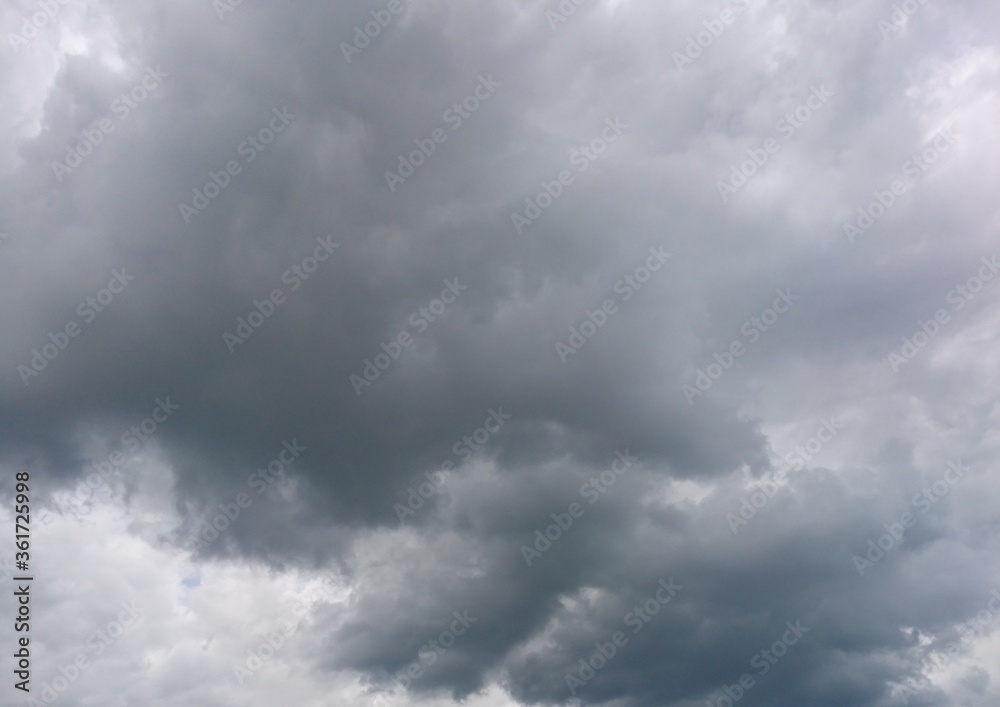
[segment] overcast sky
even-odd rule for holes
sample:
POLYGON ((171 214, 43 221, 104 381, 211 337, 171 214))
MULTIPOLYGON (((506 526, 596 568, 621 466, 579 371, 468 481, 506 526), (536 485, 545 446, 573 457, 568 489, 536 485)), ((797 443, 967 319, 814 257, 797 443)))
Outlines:
MULTIPOLYGON (((282 3, 224 0, 13 0, 0 7, 0 323, 0 519, 13 536, 15 471, 32 475, 32 698, 12 688, 13 624, 3 630, 3 704, 414 707, 549 705, 632 707, 985 707, 1000 704, 1000 371, 1000 210, 1000 7, 990 0, 725 0, 718 2, 611 0, 303 0, 282 3)), ((13 538, 0 549, 3 615, 13 616, 13 538)))

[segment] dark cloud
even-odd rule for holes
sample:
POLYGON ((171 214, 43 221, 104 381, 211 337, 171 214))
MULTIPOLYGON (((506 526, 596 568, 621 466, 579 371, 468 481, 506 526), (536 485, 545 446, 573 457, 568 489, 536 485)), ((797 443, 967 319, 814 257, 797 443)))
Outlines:
MULTIPOLYGON (((205 567, 235 567, 224 586, 236 587, 254 572, 335 571, 351 585, 347 600, 314 612, 288 660, 301 698, 348 675, 373 694, 337 693, 361 705, 417 664, 396 701, 512 700, 519 704, 706 705, 740 689, 742 705, 904 705, 900 686, 932 676, 909 705, 985 705, 996 699, 995 640, 960 635, 998 585, 990 470, 996 458, 994 345, 995 165, 996 10, 982 2, 883 5, 765 2, 645 7, 634 2, 300 3, 286 7, 223 3, 65 5, 0 71, 11 145, 0 151, 2 311, 0 423, 6 467, 30 468, 52 513, 119 500, 132 519, 124 532, 167 552, 189 551, 205 567), (862 576, 853 560, 907 511, 916 521, 862 576), (971 469, 926 511, 912 500, 957 458, 971 469), (587 680, 578 670, 620 630, 628 640, 587 680), (639 625, 634 614, 671 577, 682 588, 639 625), (427 647, 465 610, 477 618, 445 651, 427 647), (892 358, 944 308, 949 319, 894 366, 892 358), (774 661, 758 662, 792 623, 809 628, 774 661), (927 665, 951 641, 965 661, 933 674, 927 665), (165 398, 179 406, 167 419, 141 427, 165 398), (760 485, 781 469, 790 473, 763 497, 760 485), (831 440, 819 434, 831 417, 844 421, 831 440), (639 460, 616 474, 616 452, 639 460), (115 272, 135 277, 116 293, 115 272)), ((151 692, 122 677, 121 695, 172 704, 231 704, 206 667, 186 696, 166 677, 151 692)), ((13 33, 36 8, 26 4, 0 14, 13 33)), ((205 597, 210 584, 182 576, 186 593, 205 597)), ((186 632, 160 616, 160 637, 186 632)))

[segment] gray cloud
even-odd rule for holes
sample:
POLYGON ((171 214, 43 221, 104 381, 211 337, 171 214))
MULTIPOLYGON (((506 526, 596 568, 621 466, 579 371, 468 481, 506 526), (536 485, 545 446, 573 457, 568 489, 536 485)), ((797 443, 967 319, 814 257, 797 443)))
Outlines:
MULTIPOLYGON (((110 570, 94 580, 108 595, 147 604, 149 633, 135 634, 110 680, 125 700, 208 705, 271 703, 232 681, 230 665, 276 627, 302 576, 333 571, 347 586, 345 598, 318 606, 274 659, 303 705, 332 689, 345 704, 367 704, 416 663, 394 703, 693 705, 715 704, 738 686, 742 705, 905 705, 901 685, 921 685, 909 705, 989 705, 997 699, 996 644, 988 629, 964 633, 996 588, 995 401, 996 287, 983 263, 996 256, 996 9, 983 2, 925 3, 901 20, 891 4, 747 2, 646 7, 629 0, 517 3, 301 3, 291 6, 92 2, 67 4, 25 45, 9 45, 0 81, 9 140, 0 153, 0 263, 3 466, 32 471, 36 506, 58 519, 47 537, 69 539, 76 522, 97 549, 120 536, 162 558, 126 581, 110 570), (286 597, 216 646, 182 619, 158 582, 182 583, 202 623, 224 633, 232 620, 223 597, 248 585, 286 597), (727 518, 832 417, 844 428, 800 460, 736 534, 727 518), (908 510, 916 522, 861 576, 854 560, 908 510), (925 512, 912 500, 957 458, 970 470, 925 512), (669 577, 683 587, 636 632, 629 620, 669 577), (764 671, 755 660, 798 621, 809 629, 764 671), (891 358, 943 308, 949 319, 901 364, 891 358), (464 610, 478 618, 446 651, 428 647, 464 610), (620 630, 628 640, 585 681, 578 670, 620 630), (199 669, 195 653, 158 654, 172 640, 212 655, 199 669), (166 398, 178 409, 142 428, 166 398), (960 647, 945 668, 931 669, 950 643, 960 647), (638 460, 622 474, 611 466, 626 451, 638 460), (187 582, 192 567, 204 568, 212 581, 187 582), (946 126, 954 138, 926 153, 946 126), (492 430, 491 410, 511 415, 492 430)), ((60 635, 48 634, 38 675, 75 654, 77 635, 108 621, 103 605, 60 635)), ((66 691, 66 705, 103 693, 89 677, 66 691)), ((38 9, 26 3, 0 13, 11 33, 38 9)), ((70 600, 55 593, 38 598, 56 611, 70 600)))

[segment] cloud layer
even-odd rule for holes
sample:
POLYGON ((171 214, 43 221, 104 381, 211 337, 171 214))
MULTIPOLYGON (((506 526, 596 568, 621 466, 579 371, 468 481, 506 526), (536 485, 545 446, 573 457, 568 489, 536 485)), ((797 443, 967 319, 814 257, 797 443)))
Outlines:
POLYGON ((4 493, 14 495, 14 471, 30 470, 36 519, 37 690, 82 653, 92 666, 59 693, 59 704, 294 704, 699 706, 992 705, 1000 697, 997 492, 998 209, 998 9, 987 1, 638 3, 631 0, 251 4, 83 1, 5 7, 4 144, 0 152, 0 301, 4 493), (100 654, 93 634, 119 620, 123 601, 143 610, 100 654))

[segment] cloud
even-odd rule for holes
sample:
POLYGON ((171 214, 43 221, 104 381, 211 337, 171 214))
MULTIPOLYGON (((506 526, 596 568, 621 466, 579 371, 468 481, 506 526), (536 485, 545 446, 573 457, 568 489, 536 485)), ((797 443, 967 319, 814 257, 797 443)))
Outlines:
POLYGON ((754 705, 990 705, 997 695, 995 624, 963 634, 997 589, 994 494, 997 296, 987 264, 996 259, 997 10, 986 2, 894 6, 833 3, 732 2, 646 6, 632 2, 342 3, 281 8, 243 3, 93 2, 43 8, 23 2, 0 13, 9 33, 0 85, 9 140, 1 151, 0 371, 4 469, 30 471, 39 557, 35 610, 48 616, 35 641, 34 680, 48 683, 134 600, 146 613, 59 694, 60 703, 319 704, 332 692, 342 704, 475 704, 754 705), (954 459, 969 469, 925 510, 913 500, 941 479, 954 459), (331 575, 342 585, 295 617, 296 600, 331 575), (888 532, 892 545, 860 575, 856 564, 888 532), (654 599, 660 581, 683 586, 666 604, 654 599), (831 419, 843 422, 829 439, 817 435, 831 419), (657 613, 630 623, 650 600, 657 613), (788 625, 809 627, 792 644, 788 625), (892 535, 904 512, 915 522, 892 535))

